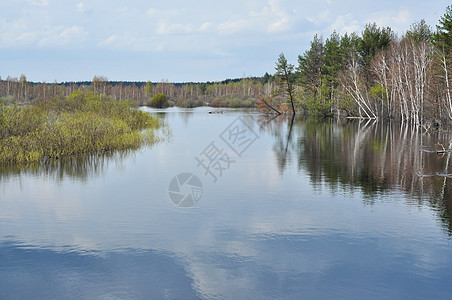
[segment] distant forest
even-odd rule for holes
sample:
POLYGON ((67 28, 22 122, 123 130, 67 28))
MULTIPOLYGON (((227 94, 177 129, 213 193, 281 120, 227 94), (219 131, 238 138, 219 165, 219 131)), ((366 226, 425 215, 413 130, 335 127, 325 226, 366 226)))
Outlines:
POLYGON ((249 77, 245 78, 229 79, 219 82, 208 82, 198 83, 194 82, 178 83, 171 83, 166 80, 159 82, 151 82, 109 81, 105 76, 94 76, 93 81, 41 83, 27 81, 26 75, 22 75, 18 78, 14 77, 0 78, 0 101, 5 104, 30 104, 34 102, 59 96, 66 97, 76 90, 90 90, 100 95, 103 94, 119 101, 124 100, 132 100, 140 105, 146 105, 152 97, 160 93, 164 94, 174 105, 186 106, 216 102, 233 97, 239 101, 248 101, 252 103, 256 103, 259 96, 273 91, 274 87, 272 76, 267 74, 261 77, 249 77))

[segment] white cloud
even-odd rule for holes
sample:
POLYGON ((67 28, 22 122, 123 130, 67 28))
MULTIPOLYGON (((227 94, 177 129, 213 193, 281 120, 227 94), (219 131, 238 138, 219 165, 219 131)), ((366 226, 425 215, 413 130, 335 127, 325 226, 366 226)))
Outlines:
POLYGON ((104 40, 99 43, 100 46, 114 46, 117 41, 118 41, 119 37, 117 35, 113 35, 104 40))
POLYGON ((149 16, 157 16, 162 15, 162 11, 158 9, 154 8, 149 8, 146 13, 149 16))
POLYGON ((289 24, 289 20, 286 18, 285 18, 280 19, 280 20, 268 25, 268 31, 272 33, 275 32, 282 31, 286 30, 290 28, 289 24))
POLYGON ((334 22, 328 28, 332 31, 336 31, 337 33, 342 35, 346 33, 351 34, 349 33, 357 32, 360 30, 360 26, 357 20, 355 20, 351 14, 346 14, 348 15, 342 15, 338 16, 334 22))
POLYGON ((1 25, 2 30, 0 33, 0 47, 4 48, 11 47, 16 47, 30 44, 36 40, 35 34, 27 31, 28 28, 26 22, 23 20, 15 20, 11 22, 3 22, 1 25))
POLYGON ((164 10, 159 9, 155 8, 150 8, 146 11, 146 15, 152 17, 158 17, 168 19, 169 17, 173 17, 178 16, 181 14, 179 10, 172 9, 164 10))
POLYGON ((198 31, 203 32, 208 30, 213 27, 213 23, 209 22, 204 22, 206 23, 201 24, 198 30, 198 31))
POLYGON ((161 35, 181 34, 187 34, 193 31, 193 26, 189 24, 185 25, 181 24, 170 24, 162 23, 158 26, 157 31, 157 33, 161 35))
POLYGON ((44 7, 49 5, 49 4, 48 0, 27 0, 27 2, 33 5, 38 6, 44 6, 44 7))
POLYGON ((217 27, 220 32, 220 33, 227 34, 231 34, 246 30, 250 28, 252 23, 248 20, 237 20, 235 21, 227 21, 220 24, 217 27))
POLYGON ((124 50, 131 51, 162 51, 166 49, 166 43, 163 39, 158 40, 152 37, 141 37, 141 36, 131 32, 125 32, 120 34, 112 35, 105 39, 100 41, 98 44, 99 47, 107 48, 111 48, 124 50))
MULTIPOLYGON (((249 15, 258 23, 266 28, 269 33, 272 33, 280 31, 285 31, 290 29, 291 18, 289 14, 284 11, 281 7, 279 0, 269 0, 264 8, 260 12, 255 11, 251 11, 249 15)), ((292 9, 292 13, 296 11, 295 9, 292 9)))
POLYGON ((310 22, 318 26, 322 25, 323 24, 328 24, 331 20, 331 14, 329 10, 324 10, 322 11, 321 11, 314 16, 307 16, 306 19, 310 22))
POLYGON ((88 32, 83 28, 79 26, 72 26, 68 27, 59 26, 51 28, 43 32, 39 32, 35 33, 39 36, 38 46, 58 46, 75 45, 84 41, 88 35, 88 32))
POLYGON ((46 47, 56 47, 70 45, 75 45, 84 41, 88 37, 88 32, 83 28, 79 26, 62 26, 48 27, 41 30, 31 31, 25 26, 23 22, 18 21, 9 27, 9 32, 0 33, 0 42, 5 47, 31 46, 46 47))
POLYGON ((81 2, 79 3, 77 3, 76 7, 78 12, 82 13, 86 12, 87 8, 85 4, 81 2))
POLYGON ((410 11, 406 10, 400 10, 393 12, 381 12, 373 14, 370 18, 368 18, 366 23, 371 23, 375 22, 378 26, 382 27, 386 27, 388 26, 392 28, 396 32, 401 33, 407 30, 412 22, 413 24, 412 17, 410 11))

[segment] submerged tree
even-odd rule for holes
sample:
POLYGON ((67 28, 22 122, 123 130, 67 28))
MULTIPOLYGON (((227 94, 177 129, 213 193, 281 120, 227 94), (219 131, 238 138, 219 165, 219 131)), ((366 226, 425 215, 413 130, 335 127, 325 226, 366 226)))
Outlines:
POLYGON ((283 53, 281 53, 276 64, 276 75, 279 86, 286 92, 291 105, 293 114, 296 115, 294 104, 294 86, 295 82, 294 65, 289 64, 283 53))
POLYGON ((443 99, 444 106, 446 107, 447 114, 451 120, 452 118, 452 95, 450 79, 452 52, 452 6, 448 6, 445 13, 439 21, 440 25, 437 25, 437 32, 433 36, 433 43, 435 47, 435 61, 437 69, 437 76, 440 80, 440 85, 439 98, 443 99))

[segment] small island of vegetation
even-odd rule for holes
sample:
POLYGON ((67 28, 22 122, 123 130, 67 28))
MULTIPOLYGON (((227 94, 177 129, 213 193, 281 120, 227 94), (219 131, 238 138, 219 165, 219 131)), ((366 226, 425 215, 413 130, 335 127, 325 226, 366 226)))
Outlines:
POLYGON ((144 128, 157 129, 162 125, 160 121, 149 114, 134 108, 130 101, 116 101, 104 95, 98 95, 90 91, 75 91, 67 97, 55 97, 48 100, 41 100, 31 105, 24 106, 0 104, 0 163, 24 163, 36 161, 46 158, 58 158, 64 156, 76 155, 116 150, 135 149, 144 144, 151 143, 155 140, 153 129, 141 133, 144 128))

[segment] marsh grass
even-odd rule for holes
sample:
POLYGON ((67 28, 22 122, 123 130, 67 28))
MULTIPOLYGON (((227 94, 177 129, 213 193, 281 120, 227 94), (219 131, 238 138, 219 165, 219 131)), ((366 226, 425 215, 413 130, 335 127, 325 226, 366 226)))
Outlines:
POLYGON ((116 150, 136 149, 145 144, 153 143, 155 141, 154 130, 162 126, 161 121, 156 118, 152 118, 149 114, 135 108, 127 101, 118 102, 103 95, 96 95, 91 92, 83 92, 77 91, 65 98, 56 98, 25 107, 0 105, 0 163, 26 163, 40 160, 44 158, 56 158, 67 156, 116 150), (143 134, 142 129, 149 129, 143 134))
POLYGON ((243 98, 231 96, 221 96, 223 97, 218 97, 213 99, 209 104, 209 106, 214 107, 218 107, 237 108, 249 108, 256 107, 256 102, 254 99, 250 98, 243 98))

